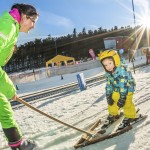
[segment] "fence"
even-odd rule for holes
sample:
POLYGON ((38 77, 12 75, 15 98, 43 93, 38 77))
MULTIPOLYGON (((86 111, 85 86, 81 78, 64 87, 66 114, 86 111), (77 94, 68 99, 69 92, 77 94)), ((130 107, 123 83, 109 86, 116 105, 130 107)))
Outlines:
POLYGON ((92 61, 85 62, 78 64, 67 66, 51 67, 47 68, 49 69, 47 71, 46 68, 43 68, 32 71, 32 70, 10 75, 9 76, 13 82, 14 84, 30 82, 32 81, 39 80, 41 79, 50 77, 59 75, 68 74, 76 72, 79 72, 85 70, 96 68, 101 66, 100 62, 97 60, 90 60, 92 61))

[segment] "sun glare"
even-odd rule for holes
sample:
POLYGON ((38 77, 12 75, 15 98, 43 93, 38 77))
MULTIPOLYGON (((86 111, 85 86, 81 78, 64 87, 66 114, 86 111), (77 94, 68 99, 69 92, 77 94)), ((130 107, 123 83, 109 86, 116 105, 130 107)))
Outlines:
POLYGON ((150 30, 150 17, 149 16, 145 16, 141 19, 141 23, 145 28, 149 28, 150 30))

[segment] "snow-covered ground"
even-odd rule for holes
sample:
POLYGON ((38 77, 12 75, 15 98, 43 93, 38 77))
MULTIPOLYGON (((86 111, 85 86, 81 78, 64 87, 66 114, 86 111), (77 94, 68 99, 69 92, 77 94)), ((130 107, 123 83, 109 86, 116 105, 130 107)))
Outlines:
MULTIPOLYGON (((46 78, 39 80, 25 83, 21 84, 19 84, 17 85, 19 89, 17 92, 19 95, 30 93, 36 91, 38 91, 43 90, 48 88, 59 87, 59 86, 74 82, 77 82, 77 74, 82 73, 80 72, 78 72, 76 73, 68 74, 64 74, 63 76, 63 80, 61 80, 61 76, 56 76, 48 78, 46 78)), ((98 67, 100 68, 96 68, 88 70, 82 71, 82 72, 83 73, 85 78, 87 78, 100 74, 104 73, 102 68, 98 67)))
MULTIPOLYGON (((91 124, 99 118, 101 118, 103 121, 107 114, 107 103, 105 97, 105 83, 101 83, 100 85, 96 85, 91 87, 88 87, 87 90, 80 92, 79 90, 63 96, 47 99, 33 103, 31 104, 52 116, 57 118, 67 123, 75 126, 84 130, 87 130, 91 124)), ((147 119, 141 123, 136 124, 133 129, 117 137, 94 144, 83 148, 79 148, 79 150, 136 150, 150 150, 150 86, 150 65, 137 71, 133 76, 135 77, 137 85, 135 94, 134 99, 137 108, 140 108, 140 113, 148 115, 147 119)), ((69 128, 43 116, 24 106, 25 107, 19 107, 14 109, 16 119, 20 127, 25 138, 29 138, 35 140, 38 144, 41 150, 73 150, 73 147, 80 138, 82 133, 73 129, 69 128)), ((71 74, 65 77, 64 81, 60 79, 51 81, 45 79, 43 85, 41 81, 32 82, 32 86, 28 84, 21 85, 25 89, 31 88, 29 89, 33 91, 37 90, 37 89, 32 90, 34 86, 39 86, 38 91, 48 87, 52 82, 57 83, 53 85, 58 86, 60 82, 65 82, 67 80, 65 84, 69 82, 69 78, 73 78, 75 79, 70 81, 73 82, 77 79, 75 74, 71 74)), ((0 133, 0 150, 8 150, 7 143, 2 133, 0 133)), ((97 72, 97 69, 88 70, 89 74, 96 75, 101 72, 97 72), (92 72, 96 72, 95 74, 92 72)), ((136 63, 142 63, 144 59, 136 60, 136 63)), ((21 93, 19 94, 23 94, 23 88, 21 93)))

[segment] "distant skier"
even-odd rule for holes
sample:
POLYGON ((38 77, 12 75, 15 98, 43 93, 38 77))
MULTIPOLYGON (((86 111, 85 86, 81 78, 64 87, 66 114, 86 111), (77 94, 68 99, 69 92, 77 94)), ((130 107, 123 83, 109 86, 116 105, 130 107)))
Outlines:
POLYGON ((109 114, 105 122, 104 127, 106 127, 110 124, 114 122, 118 117, 119 113, 119 108, 123 108, 125 117, 122 122, 119 126, 119 129, 121 129, 129 125, 132 120, 137 117, 136 115, 136 111, 134 103, 132 101, 133 97, 133 93, 135 90, 135 81, 130 71, 128 69, 126 64, 121 63, 120 57, 117 51, 113 50, 107 50, 100 54, 99 55, 99 59, 101 62, 106 72, 106 77, 107 81, 106 86, 106 97, 108 105, 108 110, 109 114))
POLYGON ((5 66, 6 64, 12 56, 16 49, 16 44, 19 32, 24 32, 26 33, 34 27, 39 15, 38 14, 36 10, 33 6, 25 4, 14 4, 9 12, 4 12, 4 13, 0 18, 0 122, 2 126, 5 135, 8 141, 8 143, 9 147, 13 150, 31 150, 37 145, 32 141, 28 140, 24 140, 23 141, 21 132, 15 120, 14 121, 13 111, 11 107, 10 103, 8 99, 11 99, 16 100, 17 97, 16 90, 12 82, 4 70, 2 70, 1 66, 5 66))
POLYGON ((147 48, 146 51, 146 64, 147 66, 150 62, 150 48, 147 48))
POLYGON ((135 61, 135 55, 134 57, 135 53, 135 50, 128 49, 129 53, 128 51, 129 55, 129 62, 131 62, 135 61))
POLYGON ((119 49, 118 51, 120 58, 120 60, 122 64, 126 64, 125 58, 123 57, 124 49, 119 49))
POLYGON ((63 80, 64 79, 62 74, 61 76, 61 80, 63 80))

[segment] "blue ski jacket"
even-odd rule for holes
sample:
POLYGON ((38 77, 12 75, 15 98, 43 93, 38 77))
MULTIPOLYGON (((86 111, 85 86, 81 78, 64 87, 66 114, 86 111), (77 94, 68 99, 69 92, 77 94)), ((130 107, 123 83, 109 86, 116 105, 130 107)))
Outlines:
POLYGON ((136 84, 134 79, 132 75, 130 70, 128 69, 127 65, 123 64, 120 65, 120 66, 116 68, 116 69, 112 74, 107 72, 106 73, 105 75, 107 80, 106 87, 106 95, 110 95, 114 92, 118 92, 120 93, 120 97, 125 98, 127 96, 128 92, 134 92, 135 90, 135 88, 136 84))

